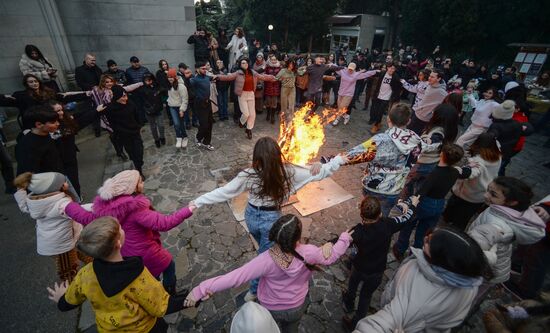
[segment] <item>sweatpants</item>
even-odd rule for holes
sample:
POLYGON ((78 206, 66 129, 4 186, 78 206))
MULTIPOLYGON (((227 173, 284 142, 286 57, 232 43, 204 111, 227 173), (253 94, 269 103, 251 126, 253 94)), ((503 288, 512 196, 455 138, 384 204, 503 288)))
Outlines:
POLYGON ((116 136, 128 154, 129 157, 132 161, 136 170, 142 173, 142 168, 144 163, 143 160, 143 144, 142 139, 139 133, 133 134, 124 134, 120 133, 116 136))
POLYGON ((247 129, 253 129, 255 122, 256 115, 255 104, 255 97, 253 91, 242 91, 242 94, 238 98, 239 105, 241 113, 240 120, 240 124, 245 125, 247 129))
POLYGON ((382 100, 378 98, 376 98, 373 102, 372 106, 370 110, 370 115, 369 124, 374 124, 379 125, 381 122, 384 114, 387 110, 389 106, 389 100, 382 100))

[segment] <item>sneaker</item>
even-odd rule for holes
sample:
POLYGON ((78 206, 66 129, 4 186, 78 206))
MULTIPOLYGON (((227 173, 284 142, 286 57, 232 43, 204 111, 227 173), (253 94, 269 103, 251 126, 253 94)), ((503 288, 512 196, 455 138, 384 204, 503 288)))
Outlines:
POLYGON ((253 294, 249 291, 247 291, 246 295, 244 297, 244 301, 246 302, 255 301, 257 299, 257 295, 255 294, 253 294))
POLYGON ((188 144, 188 138, 186 137, 182 139, 181 144, 181 148, 186 148, 188 144))
POLYGON ((199 149, 200 148, 204 146, 203 145, 201 142, 197 142, 196 145, 199 149))
POLYGON ((345 113, 343 117, 344 119, 344 125, 347 125, 348 124, 350 119, 350 115, 346 114, 345 113))
POLYGON ((155 146, 158 148, 162 147, 161 146, 161 144, 160 140, 155 140, 155 146))
POLYGON ((208 150, 213 151, 214 149, 215 148, 211 145, 203 145, 205 149, 206 148, 208 150))
POLYGON ((176 138, 176 142, 175 147, 177 148, 181 148, 182 146, 182 138, 176 138))
POLYGON ((160 138, 160 141, 161 145, 165 145, 166 143, 166 139, 164 138, 160 138))
POLYGON ((340 120, 339 119, 338 117, 337 119, 336 119, 332 122, 332 126, 337 126, 338 125, 340 120))

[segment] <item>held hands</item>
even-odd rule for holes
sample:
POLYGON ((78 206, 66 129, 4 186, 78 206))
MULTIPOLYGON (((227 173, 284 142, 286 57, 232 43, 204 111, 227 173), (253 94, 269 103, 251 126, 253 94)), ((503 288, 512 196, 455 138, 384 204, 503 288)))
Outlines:
POLYGON ((198 208, 195 203, 196 202, 193 201, 189 202, 188 207, 191 212, 192 212, 198 208))
POLYGON ((419 195, 414 195, 416 196, 411 196, 410 198, 411 202, 414 207, 417 207, 418 203, 419 203, 420 197, 419 195))
POLYGON ((48 298, 56 303, 58 302, 60 298, 64 295, 68 287, 68 281, 64 281, 58 285, 57 282, 54 285, 53 289, 49 287, 47 287, 48 294, 49 294, 48 298))
POLYGON ((322 166, 323 165, 319 162, 316 162, 312 164, 310 168, 310 173, 313 177, 314 176, 320 173, 322 166))
MULTIPOLYGON (((195 300, 192 294, 192 292, 190 292, 184 301, 184 307, 187 308, 191 307, 195 307, 197 303, 197 300, 195 300)), ((205 301, 209 299, 213 294, 211 291, 207 291, 207 295, 201 299, 203 300, 201 301, 205 301)))

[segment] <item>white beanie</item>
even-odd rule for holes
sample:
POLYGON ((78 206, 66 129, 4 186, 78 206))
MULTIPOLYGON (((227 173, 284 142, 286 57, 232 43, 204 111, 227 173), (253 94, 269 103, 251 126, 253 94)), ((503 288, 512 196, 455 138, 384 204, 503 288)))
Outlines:
POLYGON ((251 301, 245 303, 234 316, 231 324, 230 333, 280 333, 279 328, 268 310, 259 304, 251 301))
POLYGON ((350 62, 348 66, 347 67, 347 68, 355 71, 357 66, 354 62, 350 62))
POLYGON ((38 195, 50 193, 60 191, 66 181, 65 175, 55 172, 46 172, 44 173, 33 174, 29 185, 28 190, 33 194, 38 195))
POLYGON ((138 183, 141 178, 140 173, 136 170, 126 170, 117 174, 113 177, 108 179, 104 182, 102 187, 100 187, 98 191, 98 195, 104 200, 110 200, 115 197, 122 195, 130 195, 134 193, 136 189, 138 183))
POLYGON ((518 83, 514 81, 512 81, 508 82, 505 86, 504 91, 506 93, 510 90, 519 86, 519 84, 518 83))
POLYGON ((515 102, 512 100, 505 100, 504 102, 497 107, 492 111, 492 116, 494 119, 498 119, 505 120, 512 119, 514 111, 515 111, 515 102))

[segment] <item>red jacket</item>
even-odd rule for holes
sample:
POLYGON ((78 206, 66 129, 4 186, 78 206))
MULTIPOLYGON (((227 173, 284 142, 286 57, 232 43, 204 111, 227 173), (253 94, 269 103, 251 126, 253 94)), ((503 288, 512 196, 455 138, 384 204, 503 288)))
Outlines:
MULTIPOLYGON (((514 112, 512 119, 520 123, 524 123, 528 122, 528 118, 524 113, 520 111, 521 112, 514 112)), ((521 136, 517 142, 513 149, 514 152, 518 152, 522 150, 524 146, 526 140, 525 136, 521 136)))
MULTIPOLYGON (((281 86, 279 81, 272 82, 268 81, 264 81, 264 95, 267 96, 280 96, 281 86)), ((276 76, 279 72, 281 69, 281 67, 273 67, 268 63, 267 62, 266 68, 264 74, 276 76)))

